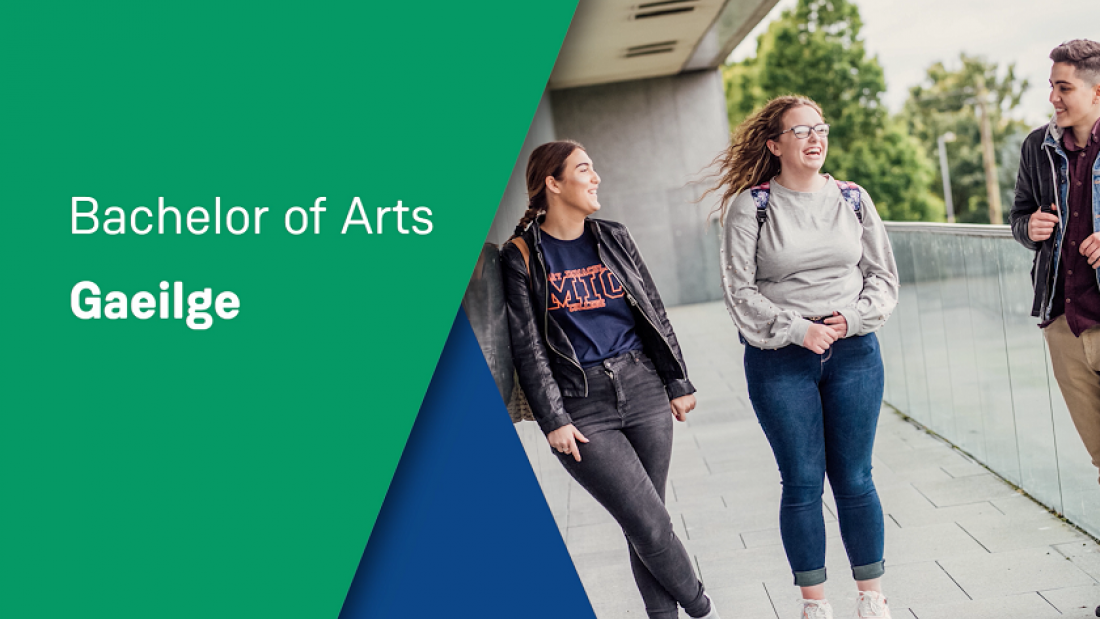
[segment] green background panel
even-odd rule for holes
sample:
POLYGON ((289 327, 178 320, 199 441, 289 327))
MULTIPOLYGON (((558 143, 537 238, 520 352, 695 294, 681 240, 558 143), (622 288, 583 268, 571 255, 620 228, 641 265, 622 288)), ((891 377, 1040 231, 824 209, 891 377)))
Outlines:
MULTIPOLYGON (((355 570, 464 289, 576 4, 556 2, 251 3, 8 4, 0 14, 3 170, 0 185, 0 514, 0 617, 336 617, 355 570), (159 195, 181 210, 197 205, 267 207, 262 235, 71 235, 71 197, 93 196, 105 207, 155 207, 159 195), (79 320, 70 312, 69 291, 81 280, 94 281, 104 290, 157 292, 161 280, 235 292, 241 299, 240 315, 204 331, 190 330, 182 320, 79 320), (339 231, 355 195, 369 212, 397 204, 431 207, 434 231, 427 236, 339 231), (318 196, 328 197, 321 235, 292 236, 283 230, 282 215, 290 206, 310 207, 318 196)), ((476 447, 477 436, 455 437, 476 447)))

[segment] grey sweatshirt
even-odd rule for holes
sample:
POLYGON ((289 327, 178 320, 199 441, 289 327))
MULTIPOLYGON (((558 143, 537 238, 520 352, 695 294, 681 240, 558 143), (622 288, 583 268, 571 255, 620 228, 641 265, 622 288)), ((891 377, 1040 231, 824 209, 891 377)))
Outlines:
POLYGON ((863 335, 881 328, 897 304, 898 290, 897 268, 885 229, 868 194, 861 188, 862 225, 832 178, 817 192, 796 192, 771 181, 766 223, 759 228, 750 190, 739 194, 730 205, 724 222, 721 255, 722 276, 726 304, 736 325, 747 342, 756 348, 775 349, 794 343, 801 346, 811 322, 805 318, 829 316, 836 310, 848 321, 848 336, 863 335))

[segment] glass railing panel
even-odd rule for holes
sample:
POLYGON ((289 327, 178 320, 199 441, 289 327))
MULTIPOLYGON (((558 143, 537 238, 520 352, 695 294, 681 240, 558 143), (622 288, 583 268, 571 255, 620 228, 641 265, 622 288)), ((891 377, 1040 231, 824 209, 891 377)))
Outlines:
POLYGON ((1009 238, 988 239, 998 257, 1002 312, 1006 345, 1005 349, 1011 381, 1011 395, 1015 421, 1020 477, 1018 484, 1036 498, 1057 511, 1062 511, 1062 503, 1057 454, 1051 408, 1051 401, 1062 402, 1057 386, 1048 374, 1048 363, 1041 330, 1037 328, 1040 319, 1031 316, 1032 289, 1030 275, 1033 254, 1009 238))
POLYGON ((899 334, 900 350, 884 353, 892 358, 902 357, 904 363, 907 408, 902 408, 898 402, 891 402, 906 414, 927 426, 931 426, 927 378, 926 374, 921 329, 920 311, 917 298, 916 271, 914 263, 912 234, 892 234, 891 239, 898 268, 900 285, 899 301, 891 321, 897 320, 900 324, 899 334))
POLYGON ((971 327, 975 344, 975 363, 981 387, 980 397, 984 432, 985 453, 971 452, 1009 481, 1019 484, 1020 472, 1010 375, 1006 351, 1006 338, 1000 287, 998 245, 1012 242, 1008 239, 974 236, 958 236, 960 240, 973 250, 968 257, 967 274, 972 319, 971 327))
POLYGON ((942 237, 924 232, 919 232, 913 235, 912 255, 915 268, 915 285, 920 328, 923 349, 929 408, 928 424, 931 429, 953 442, 958 440, 953 408, 951 376, 946 334, 944 327, 944 311, 941 281, 944 273, 944 265, 950 256, 944 255, 945 248, 942 237))
POLYGON ((888 228, 898 263, 901 286, 899 306, 881 336, 888 383, 887 401, 953 443, 1093 535, 1100 535, 1100 490, 1097 486, 1097 471, 1078 436, 1052 373, 1048 352, 1036 318, 1031 316, 1032 292, 1030 273, 1033 254, 1014 242, 1007 226, 983 226, 889 223, 888 228))
POLYGON ((950 374, 956 445, 979 458, 986 458, 986 449, 982 399, 984 387, 990 383, 992 377, 982 373, 979 350, 984 345, 979 333, 975 333, 975 324, 986 318, 973 303, 972 279, 979 279, 985 270, 981 261, 980 250, 970 238, 942 235, 933 237, 933 247, 942 257, 940 288, 943 307, 944 329, 948 351, 948 370, 950 374))
POLYGON ((877 333, 880 343, 883 359, 885 374, 885 381, 884 400, 899 410, 906 410, 910 409, 907 391, 907 379, 905 364, 904 348, 902 344, 903 316, 895 310, 892 316, 877 333))

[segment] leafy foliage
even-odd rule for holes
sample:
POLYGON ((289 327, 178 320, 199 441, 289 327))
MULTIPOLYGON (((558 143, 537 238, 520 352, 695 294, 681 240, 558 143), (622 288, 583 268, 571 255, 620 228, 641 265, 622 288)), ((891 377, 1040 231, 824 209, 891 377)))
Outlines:
MULTIPOLYGON (((1009 114, 1019 105, 1022 96, 1029 86, 1027 80, 1016 77, 1014 64, 1009 64, 1001 77, 998 65, 962 53, 959 68, 949 69, 940 61, 927 68, 925 82, 912 88, 902 113, 907 129, 923 143, 929 156, 937 157, 937 138, 952 131, 957 139, 946 144, 949 174, 957 222, 988 223, 988 199, 983 165, 978 97, 985 97, 989 115, 998 168, 998 183, 1004 205, 1003 214, 1006 222, 1012 201, 1012 190, 1018 165, 1019 147, 1029 128, 1021 121, 1010 118, 1009 114)), ((942 189, 942 176, 937 168, 933 187, 942 189)))
POLYGON ((820 104, 831 127, 825 171, 840 179, 855 181, 867 189, 883 219, 943 221, 943 202, 930 189, 937 175, 924 147, 906 132, 906 126, 892 118, 880 100, 886 88, 883 70, 876 57, 868 57, 860 33, 862 25, 857 5, 846 0, 800 0, 794 9, 784 11, 758 39, 757 56, 723 67, 729 117, 733 127, 773 97, 792 93, 809 97, 820 104))

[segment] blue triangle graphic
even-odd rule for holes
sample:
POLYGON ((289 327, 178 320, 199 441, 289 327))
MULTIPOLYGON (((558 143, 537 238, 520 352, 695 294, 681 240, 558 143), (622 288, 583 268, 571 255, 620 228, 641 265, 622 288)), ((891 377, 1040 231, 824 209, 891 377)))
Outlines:
POLYGON ((464 312, 460 309, 344 604, 340 619, 451 617, 550 619, 595 617, 464 312))

